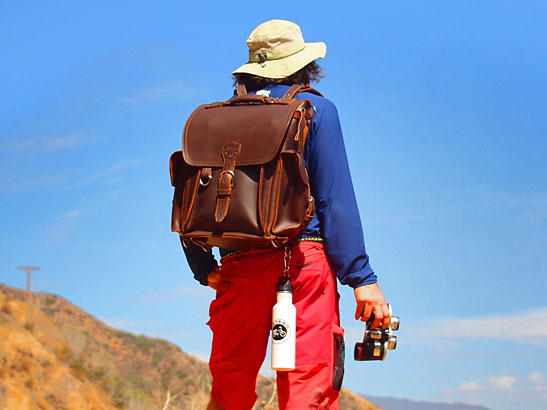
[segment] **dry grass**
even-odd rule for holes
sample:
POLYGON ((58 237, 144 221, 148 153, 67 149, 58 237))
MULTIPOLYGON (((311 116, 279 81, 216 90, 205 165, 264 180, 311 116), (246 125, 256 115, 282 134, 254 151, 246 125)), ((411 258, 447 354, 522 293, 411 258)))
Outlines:
MULTIPOLYGON (((43 294, 34 294, 34 305, 39 309, 27 309, 25 292, 0 285, 0 401, 3 405, 2 410, 35 408, 44 410, 77 409, 110 410, 118 409, 137 410, 191 410, 204 409, 208 403, 211 386, 211 378, 207 364, 183 352, 176 346, 167 341, 115 330, 58 296, 43 294)), ((258 399, 253 409, 274 410, 278 408, 275 380, 259 376, 257 383, 258 399)), ((344 392, 342 398, 344 409, 375 409, 365 400, 344 392)))

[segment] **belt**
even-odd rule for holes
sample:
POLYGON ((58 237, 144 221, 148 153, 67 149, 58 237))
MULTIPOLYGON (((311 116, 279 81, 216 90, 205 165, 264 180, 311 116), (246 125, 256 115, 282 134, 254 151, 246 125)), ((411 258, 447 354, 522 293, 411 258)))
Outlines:
MULTIPOLYGON (((303 236, 305 237, 301 237, 294 240, 296 242, 308 241, 317 242, 324 242, 324 239, 319 237, 311 236, 303 236)), ((245 252, 247 252, 243 250, 231 250, 233 251, 229 251, 221 257, 221 263, 224 258, 245 252)))

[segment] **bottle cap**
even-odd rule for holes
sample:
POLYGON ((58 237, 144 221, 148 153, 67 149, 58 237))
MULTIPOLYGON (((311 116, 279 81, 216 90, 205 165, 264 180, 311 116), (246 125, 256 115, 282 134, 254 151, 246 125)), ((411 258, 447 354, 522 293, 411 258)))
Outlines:
POLYGON ((292 284, 290 278, 287 276, 281 276, 278 281, 277 288, 276 292, 292 292, 293 288, 292 289, 292 284))

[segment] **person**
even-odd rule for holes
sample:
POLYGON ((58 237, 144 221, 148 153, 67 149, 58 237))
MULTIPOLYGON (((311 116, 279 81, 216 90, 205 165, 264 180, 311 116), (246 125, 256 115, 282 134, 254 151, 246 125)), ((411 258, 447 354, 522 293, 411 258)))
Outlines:
MULTIPOLYGON (((292 246, 289 271, 293 287, 293 302, 297 310, 296 337, 296 370, 277 373, 279 409, 338 409, 339 386, 343 372, 343 331, 340 325, 336 279, 354 289, 356 304, 355 319, 365 321, 374 313, 374 326, 389 327, 390 313, 365 249, 362 229, 345 150, 341 128, 336 108, 328 99, 311 92, 302 92, 295 98, 310 100, 315 110, 305 148, 305 159, 316 208, 312 221, 298 235, 292 246)), ((251 409, 256 401, 256 378, 266 354, 271 325, 272 308, 276 300, 276 284, 284 269, 285 255, 283 249, 270 249, 243 251, 220 249, 221 268, 210 251, 193 244, 186 244, 184 250, 190 267, 199 283, 216 288, 216 299, 211 303, 209 325, 213 333, 212 349, 209 364, 212 376, 211 397, 207 409, 251 409)), ((327 47, 323 42, 305 43, 299 25, 285 20, 271 20, 256 26, 247 40, 250 60, 233 72, 235 84, 244 84, 249 92, 281 98, 291 85, 315 83, 323 76, 316 60, 325 57, 327 47)))

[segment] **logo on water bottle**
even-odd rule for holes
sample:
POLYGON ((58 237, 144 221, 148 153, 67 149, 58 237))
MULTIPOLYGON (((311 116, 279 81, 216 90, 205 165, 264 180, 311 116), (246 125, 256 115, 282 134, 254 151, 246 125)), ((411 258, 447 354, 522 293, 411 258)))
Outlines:
POLYGON ((272 331, 272 335, 273 343, 282 343, 286 341, 289 335, 290 329, 288 322, 282 319, 275 319, 273 323, 272 331))

